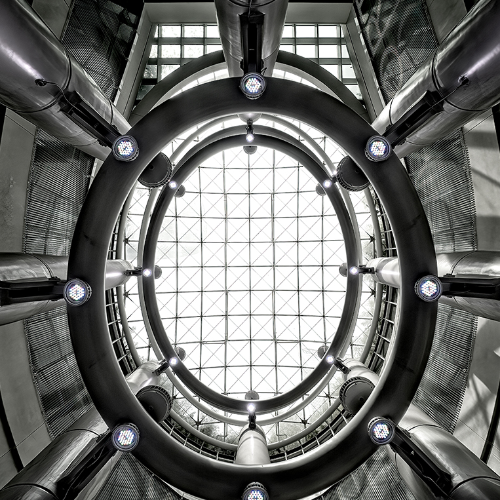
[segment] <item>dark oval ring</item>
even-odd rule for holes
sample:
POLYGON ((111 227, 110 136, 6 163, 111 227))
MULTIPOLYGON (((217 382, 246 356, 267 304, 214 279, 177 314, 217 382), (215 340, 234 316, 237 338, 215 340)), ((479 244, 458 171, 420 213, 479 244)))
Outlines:
POLYGON ((141 155, 131 163, 118 162, 110 155, 104 163, 87 196, 75 229, 69 260, 68 279, 78 277, 89 283, 94 291, 91 299, 81 307, 68 309, 68 315, 73 347, 83 379, 97 409, 110 428, 127 420, 140 429, 141 439, 133 454, 154 473, 174 486, 190 494, 210 500, 240 497, 248 483, 258 481, 265 485, 274 500, 291 500, 304 497, 333 484, 364 462, 378 448, 368 436, 367 427, 372 418, 383 415, 398 423, 410 404, 424 371, 432 343, 438 304, 421 301, 413 291, 414 283, 422 276, 437 273, 436 257, 428 222, 417 194, 403 166, 394 154, 382 163, 372 163, 364 155, 365 142, 376 133, 370 125, 343 104, 326 94, 295 82, 269 78, 266 93, 257 101, 247 100, 239 90, 239 79, 231 78, 203 85, 187 91, 158 106, 128 132, 137 139, 141 149, 141 155), (361 409, 345 428, 314 451, 282 463, 241 466, 214 460, 193 452, 171 437, 149 416, 127 385, 115 356, 107 328, 105 309, 104 275, 109 242, 122 205, 138 176, 162 148, 190 125, 228 115, 235 112, 276 112, 309 123, 336 141, 360 166, 378 194, 388 214, 397 244, 401 275, 400 298, 400 321, 380 382, 361 409))
MULTIPOLYGON (((289 405, 308 392, 334 367, 325 360, 327 355, 339 356, 347 340, 347 336, 354 318, 361 281, 360 277, 349 274, 343 312, 333 340, 323 358, 310 374, 291 390, 276 397, 254 402, 257 413, 269 413, 289 405)), ((240 136, 243 127, 235 127, 218 132, 196 145, 178 164, 172 179, 180 186, 198 165, 218 152, 233 147, 247 145, 244 136, 240 136)), ((320 184, 329 177, 324 169, 299 141, 284 133, 271 127, 255 127, 255 138, 252 144, 279 150, 300 162, 320 184), (287 142, 280 137, 286 138, 287 142)), ((178 362, 172 369, 185 385, 203 400, 218 408, 232 413, 247 414, 248 401, 233 398, 220 394, 203 383, 182 363, 178 362)), ((143 263, 145 267, 149 267, 155 263, 156 246, 166 212, 176 192, 166 186, 159 195, 152 214, 144 246, 143 263)), ((155 338, 165 358, 170 359, 177 356, 164 328, 157 302, 154 281, 150 280, 143 283, 144 296, 148 318, 155 338)), ((359 261, 355 235, 350 217, 341 195, 336 186, 325 189, 339 221, 344 239, 347 261, 356 265, 359 261)))

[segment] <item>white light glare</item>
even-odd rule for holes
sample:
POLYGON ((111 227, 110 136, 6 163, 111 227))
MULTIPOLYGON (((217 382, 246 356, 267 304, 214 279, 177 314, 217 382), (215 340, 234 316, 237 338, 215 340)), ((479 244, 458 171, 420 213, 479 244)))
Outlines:
POLYGON ((171 366, 175 366, 178 362, 178 359, 174 357, 172 357, 169 361, 169 365, 171 366))
POLYGON ((247 410, 250 412, 254 412, 256 408, 254 404, 251 403, 247 405, 247 410))
POLYGON ((169 187, 172 189, 177 189, 178 186, 176 181, 172 181, 170 182, 169 183, 169 187))
POLYGON ((358 267, 354 266, 352 266, 349 270, 350 274, 355 275, 359 274, 359 270, 358 267))
POLYGON ((143 269, 142 273, 144 277, 149 277, 153 274, 152 273, 151 269, 145 268, 147 269, 143 269))
POLYGON ((333 183, 332 182, 330 179, 325 179, 327 180, 323 181, 323 187, 328 189, 329 188, 331 187, 333 183))
POLYGON ((332 355, 328 355, 326 358, 327 363, 332 364, 333 364, 334 360, 334 357, 332 355))
POLYGON ((250 132, 247 132, 246 137, 246 141, 250 143, 253 142, 254 138, 254 134, 250 132))

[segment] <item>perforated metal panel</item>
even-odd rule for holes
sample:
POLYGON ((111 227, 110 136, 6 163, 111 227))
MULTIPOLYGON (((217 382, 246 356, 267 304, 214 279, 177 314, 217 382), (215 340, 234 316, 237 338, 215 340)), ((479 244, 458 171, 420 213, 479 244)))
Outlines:
POLYGON ((24 322, 24 327, 27 340, 33 378, 38 393, 43 414, 52 438, 59 435, 92 407, 92 402, 85 387, 76 363, 71 342, 66 312, 66 305, 51 311, 35 315, 24 322))
POLYGON ((431 55, 437 46, 437 42, 428 15, 425 0, 356 0, 355 5, 362 34, 384 99, 387 103, 415 72, 418 67, 431 55))
POLYGON ((153 474, 130 454, 123 454, 114 467, 106 482, 101 490, 95 498, 96 500, 180 500, 181 496, 153 474))
POLYGON ((34 253, 56 255, 68 255, 75 225, 88 188, 93 162, 93 158, 54 138, 39 128, 35 137, 35 146, 33 154, 28 184, 23 244, 25 253, 34 253))
POLYGON ((465 392, 476 333, 477 327, 477 317, 467 312, 458 310, 446 305, 440 304, 438 314, 435 336, 430 357, 423 377, 413 401, 418 406, 445 429, 450 432, 454 431, 465 392))
POLYGON ((476 250, 476 220, 474 194, 469 157, 462 130, 459 129, 447 137, 408 156, 405 160, 409 174, 418 193, 427 216, 433 237, 437 253, 476 250))
POLYGON ((336 484, 326 492, 314 500, 415 500, 415 498, 401 478, 395 466, 387 454, 385 447, 382 447, 362 465, 352 473, 336 484))
MULTIPOLYGON (((119 5, 120 1, 114 2, 106 0, 76 0, 73 5, 72 12, 62 41, 65 46, 95 81, 107 97, 113 100, 116 95, 127 61, 139 20, 139 16, 119 5)), ((143 2, 136 2, 139 7, 143 2)))

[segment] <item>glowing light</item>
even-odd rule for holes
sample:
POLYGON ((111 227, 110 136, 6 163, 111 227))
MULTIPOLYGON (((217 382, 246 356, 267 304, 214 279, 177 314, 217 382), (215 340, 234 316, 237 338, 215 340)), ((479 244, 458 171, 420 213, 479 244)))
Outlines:
POLYGON ((390 443, 394 437, 395 429, 395 425, 391 420, 380 417, 376 417, 369 422, 368 429, 369 435, 372 441, 377 444, 381 445, 390 443))
POLYGON ((243 500, 269 500, 269 496, 264 486, 260 483, 255 482, 248 485, 245 490, 242 497, 243 500))
POLYGON ((144 277, 148 277, 152 276, 152 272, 151 269, 145 268, 147 269, 143 269, 142 273, 144 277))
POLYGON ((136 140, 131 136, 121 136, 116 139, 113 145, 112 149, 114 157, 118 160, 123 161, 132 161, 136 159, 139 154, 139 148, 136 140))
POLYGON ((365 156, 372 161, 377 162, 382 161, 388 158, 391 153, 391 147, 388 141, 384 137, 380 136, 374 136, 369 139, 365 148, 365 156))
POLYGON ((83 304, 88 301, 91 295, 91 289, 89 285, 83 281, 79 279, 72 279, 66 283, 63 291, 63 295, 67 303, 74 306, 78 306, 83 304))
POLYGON ((420 298, 425 301, 430 302, 438 300, 442 293, 442 286, 441 281, 436 276, 428 275, 418 280, 415 285, 415 291, 417 295, 420 298))
POLYGON ((251 142, 253 142, 254 138, 254 134, 251 132, 247 132, 246 137, 246 141, 250 143, 251 142))
POLYGON ((334 357, 332 355, 328 355, 326 358, 327 363, 332 364, 333 364, 334 360, 334 357))
POLYGON ((114 447, 123 452, 128 452, 133 450, 138 445, 139 441, 139 429, 135 425, 131 424, 124 424, 116 427, 113 431, 112 436, 112 440, 114 447))
POLYGON ((264 92, 266 87, 266 83, 264 78, 261 74, 255 73, 249 73, 244 75, 240 83, 240 87, 244 94, 250 99, 256 99, 260 97, 264 92))
POLYGON ((174 357, 173 357, 171 358, 170 358, 169 362, 170 366, 174 366, 177 365, 178 361, 178 359, 174 357))
POLYGON ((172 189, 177 189, 177 185, 178 186, 176 181, 170 181, 169 183, 169 187, 172 189))
POLYGON ((349 270, 350 274, 355 275, 359 274, 359 270, 358 267, 354 266, 352 266, 349 270))
POLYGON ((327 180, 323 181, 323 187, 327 189, 331 187, 333 184, 333 182, 329 179, 325 179, 327 180))
POLYGON ((254 404, 251 403, 247 405, 247 410, 250 412, 254 412, 256 408, 254 404))

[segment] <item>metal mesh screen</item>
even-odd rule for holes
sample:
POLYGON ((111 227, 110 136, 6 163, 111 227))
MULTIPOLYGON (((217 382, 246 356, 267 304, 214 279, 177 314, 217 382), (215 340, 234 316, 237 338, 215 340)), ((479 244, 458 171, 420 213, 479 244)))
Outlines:
POLYGON ((385 447, 381 447, 362 465, 352 473, 337 483, 315 500, 415 500, 415 498, 402 480, 396 467, 388 456, 387 451, 385 447))
POLYGON ((361 31, 384 99, 387 103, 433 52, 437 46, 437 41, 432 28, 424 0, 355 0, 355 6, 361 31))
POLYGON ((90 176, 93 164, 93 158, 67 144, 56 139, 38 128, 35 138, 35 143, 28 185, 24 235, 24 252, 29 253, 35 253, 55 255, 68 255, 71 241, 75 225, 88 188, 90 176))
POLYGON ((427 216, 433 237, 437 253, 476 250, 475 211, 474 195, 469 157, 462 130, 460 128, 447 137, 410 155, 405 159, 409 174, 417 190, 427 216))
POLYGON ((95 500, 135 500, 139 499, 144 500, 180 500, 181 496, 147 469, 137 460, 131 454, 122 454, 122 456, 116 464, 103 487, 95 498, 95 500))
POLYGON ((76 0, 62 41, 65 46, 95 81, 106 96, 112 100, 115 98, 127 61, 139 20, 139 16, 119 5, 120 1, 116 2, 104 0, 76 0))
POLYGON ((25 333, 27 337, 31 367, 34 381, 40 400, 41 407, 52 439, 60 434, 91 408, 92 403, 85 387, 76 363, 71 342, 66 312, 66 305, 51 311, 35 315, 24 322, 25 333))
POLYGON ((477 327, 477 317, 467 312, 458 310, 446 305, 440 304, 439 308, 435 334, 431 354, 425 372, 413 401, 418 406, 445 429, 450 432, 454 431, 465 392, 477 327))

